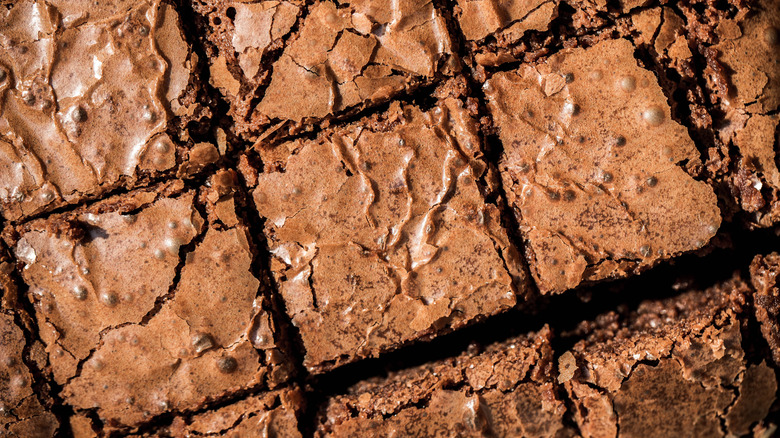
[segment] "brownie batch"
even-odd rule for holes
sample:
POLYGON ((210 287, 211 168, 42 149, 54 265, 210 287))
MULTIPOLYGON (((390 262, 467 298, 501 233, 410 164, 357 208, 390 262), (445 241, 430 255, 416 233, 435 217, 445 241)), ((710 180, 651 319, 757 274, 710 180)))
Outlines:
POLYGON ((778 435, 780 350, 780 160, 780 4, 779 0, 686 1, 519 0, 375 1, 286 0, 0 1, 0 436, 173 436, 507 436, 551 437, 682 436, 773 436, 778 435), (664 275, 675 282, 650 294, 631 285, 664 275), (719 262, 718 268, 693 269, 691 260, 719 262))

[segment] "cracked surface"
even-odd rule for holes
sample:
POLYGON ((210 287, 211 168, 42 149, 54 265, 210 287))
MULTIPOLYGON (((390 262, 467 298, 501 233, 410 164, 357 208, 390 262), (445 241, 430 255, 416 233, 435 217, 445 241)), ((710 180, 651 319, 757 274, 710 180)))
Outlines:
POLYGON ((295 387, 267 392, 259 395, 251 396, 222 407, 185 417, 177 416, 168 427, 157 430, 153 433, 137 436, 214 436, 235 438, 247 436, 298 438, 302 436, 298 428, 298 422, 297 418, 303 408, 304 402, 303 394, 300 389, 295 387))
POLYGON ((652 73, 639 67, 634 57, 634 46, 626 39, 602 41, 589 48, 566 49, 536 65, 525 64, 516 71, 495 74, 483 87, 504 148, 499 167, 506 192, 527 243, 526 253, 532 273, 542 293, 561 292, 584 282, 627 275, 684 252, 700 248, 718 231, 721 220, 715 194, 707 184, 694 180, 685 170, 698 161, 698 153, 685 128, 670 118, 669 106, 652 73))
POLYGON ((778 233, 751 229, 779 224, 780 0, 356 0, 0 0, 0 436, 268 436, 771 436, 777 433, 780 354, 779 254, 778 233), (750 282, 737 277, 695 292, 689 284, 713 284, 733 269, 750 272, 750 282), (589 288, 588 283, 634 275, 671 260, 637 279, 589 288), (440 336, 510 309, 509 313, 458 333, 440 336), (568 297, 539 297, 571 289, 568 297), (622 295, 595 297, 603 289, 622 295), (484 349, 472 341, 496 341, 484 349))
POLYGON ((136 427, 163 413, 193 410, 234 391, 275 386, 287 379, 290 370, 278 346, 278 336, 261 283, 252 273, 253 250, 248 240, 248 231, 237 216, 235 203, 236 177, 232 171, 219 171, 199 194, 177 182, 108 199, 89 208, 28 223, 22 228, 14 250, 24 264, 22 275, 29 288, 29 299, 34 302, 41 337, 45 343, 55 381, 63 386, 62 399, 78 411, 89 410, 97 413, 107 429, 136 427), (198 198, 205 204, 206 218, 200 212, 198 198))
MULTIPOLYGON (((6 219, 15 220, 103 194, 117 187, 128 187, 154 176, 168 172, 177 165, 177 136, 171 137, 167 129, 200 117, 202 110, 195 101, 192 74, 196 61, 182 34, 177 13, 169 3, 157 1, 117 2, 108 7, 85 10, 87 1, 51 2, 25 0, 0 9, 0 210, 6 219)), ((186 132, 178 132, 186 141, 186 132)))
POLYGON ((772 253, 765 256, 757 256, 751 264, 750 271, 752 284, 756 291, 754 302, 756 318, 760 324, 761 331, 768 344, 775 364, 780 366, 780 289, 777 282, 780 271, 780 254, 772 253))
POLYGON ((485 202, 478 180, 486 173, 474 122, 459 100, 449 97, 427 112, 415 106, 395 104, 381 116, 324 133, 316 140, 301 140, 283 144, 276 150, 264 152, 268 172, 257 175, 257 186, 252 193, 258 213, 266 219, 265 232, 272 257, 271 267, 290 317, 300 332, 305 352, 304 365, 318 371, 361 357, 374 356, 399 344, 463 325, 472 320, 508 309, 516 303, 516 287, 522 298, 526 292, 516 252, 501 225, 497 207, 485 202))
MULTIPOLYGON (((394 1, 389 0, 373 1, 358 0, 343 5, 328 1, 318 1, 309 6, 296 34, 289 39, 278 59, 273 64, 269 84, 258 96, 257 104, 245 114, 233 114, 237 130, 250 139, 277 137, 309 129, 336 116, 381 103, 410 89, 428 83, 444 75, 450 75, 459 69, 444 16, 430 0, 394 1)), ((255 27, 242 29, 245 33, 235 35, 241 42, 254 38, 255 27)))
POLYGON ((33 377, 24 360, 23 351, 27 343, 21 328, 17 325, 10 312, 1 312, 0 318, 0 435, 12 437, 52 437, 59 427, 58 421, 41 402, 35 393, 32 384, 33 377))
POLYGON ((270 63, 275 57, 275 53, 284 48, 285 41, 289 36, 305 9, 303 3, 298 1, 260 1, 256 2, 213 0, 194 0, 192 4, 201 31, 205 49, 208 56, 206 61, 209 69, 210 84, 216 88, 230 104, 229 114, 237 121, 246 120, 255 105, 255 94, 265 86, 270 78, 270 63))
POLYGON ((547 31, 551 23, 558 15, 559 0, 458 0, 454 13, 467 44, 474 57, 474 61, 481 66, 494 66, 523 59, 527 52, 540 48, 533 42, 524 42, 523 37, 530 31, 547 31))
POLYGON ((564 386, 574 406, 574 419, 584 437, 645 436, 746 436, 767 414, 776 396, 777 384, 775 373, 765 362, 754 363, 748 360, 742 342, 742 327, 747 318, 746 296, 752 293, 747 283, 737 277, 705 291, 686 292, 677 297, 660 301, 646 301, 634 312, 624 315, 613 312, 599 316, 595 321, 581 324, 576 334, 581 340, 559 358, 559 380, 564 386))
POLYGON ((473 1, 462 0, 457 2, 460 8, 457 15, 458 21, 466 39, 470 41, 480 40, 498 31, 502 31, 503 36, 495 38, 512 38, 517 39, 529 30, 546 30, 548 24, 555 16, 558 2, 550 0, 512 0, 508 1, 480 0, 473 1))
POLYGON ((763 0, 752 3, 750 7, 739 8, 734 16, 718 11, 707 11, 721 19, 705 24, 715 32, 698 36, 701 40, 701 51, 706 60, 704 74, 714 112, 716 144, 709 152, 709 168, 726 185, 727 195, 742 213, 742 220, 752 227, 768 227, 780 222, 780 174, 776 154, 780 123, 780 36, 780 0, 763 0))
POLYGON ((552 376, 552 350, 549 343, 550 331, 546 328, 541 331, 488 346, 484 351, 464 353, 456 357, 393 373, 386 377, 373 378, 350 387, 344 395, 337 395, 328 400, 318 421, 316 436, 348 437, 368 433, 372 436, 502 436, 553 437, 567 430, 563 423, 563 416, 566 409, 556 393, 552 376))

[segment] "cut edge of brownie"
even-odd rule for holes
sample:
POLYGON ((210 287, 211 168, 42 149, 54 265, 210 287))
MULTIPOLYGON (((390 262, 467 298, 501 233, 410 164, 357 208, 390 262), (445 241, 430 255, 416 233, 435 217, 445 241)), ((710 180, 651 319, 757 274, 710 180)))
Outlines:
POLYGON ((370 430, 382 436, 399 432, 412 435, 429 436, 439 433, 508 436, 530 430, 542 436, 550 436, 568 429, 563 417, 567 408, 558 397, 552 373, 554 369, 550 329, 545 326, 541 330, 492 344, 482 349, 474 345, 459 355, 365 380, 351 386, 342 393, 333 395, 321 405, 316 416, 314 436, 349 436, 360 431, 370 430), (527 410, 523 402, 534 404, 534 409, 527 410), (512 401, 517 403, 518 412, 513 414, 512 401))

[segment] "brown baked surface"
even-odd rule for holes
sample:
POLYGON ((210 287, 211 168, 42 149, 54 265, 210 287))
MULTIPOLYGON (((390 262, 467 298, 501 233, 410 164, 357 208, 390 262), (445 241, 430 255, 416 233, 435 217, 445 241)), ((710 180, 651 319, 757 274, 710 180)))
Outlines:
POLYGON ((488 437, 777 436, 780 432, 780 285, 780 0, 355 0, 0 0, 0 436, 19 437, 326 437, 488 437))

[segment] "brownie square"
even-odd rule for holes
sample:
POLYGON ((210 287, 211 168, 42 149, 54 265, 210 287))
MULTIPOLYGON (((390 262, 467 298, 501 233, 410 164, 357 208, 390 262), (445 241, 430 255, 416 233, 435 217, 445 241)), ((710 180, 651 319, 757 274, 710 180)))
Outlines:
POLYGON ((643 302, 636 311, 624 313, 610 312, 580 326, 574 346, 559 357, 559 381, 564 386, 573 406, 574 420, 584 436, 632 436, 743 436, 755 431, 757 436, 776 396, 777 382, 775 371, 763 361, 756 362, 750 353, 750 337, 743 344, 743 334, 750 316, 746 305, 752 292, 748 284, 738 277, 703 291, 690 291, 669 299, 643 302))
POLYGON ((565 49, 537 63, 523 65, 516 70, 494 74, 483 86, 502 147, 499 168, 508 200, 516 216, 526 243, 526 255, 532 273, 542 293, 561 292, 585 282, 629 275, 684 252, 701 248, 716 234, 721 222, 716 196, 706 183, 695 180, 689 172, 700 165, 699 154, 686 129, 672 119, 667 99, 652 72, 640 67, 634 57, 636 47, 626 39, 602 40, 593 46, 565 49))
POLYGON ((778 284, 778 276, 780 272, 780 254, 774 252, 764 256, 756 256, 750 266, 751 282, 756 292, 754 298, 755 317, 760 325, 760 329, 769 347, 771 356, 775 364, 780 368, 780 288, 778 284))
POLYGON ((243 5, 211 0, 195 2, 202 15, 212 11, 226 11, 202 22, 213 30, 204 32, 220 55, 210 57, 212 75, 231 104, 231 114, 237 131, 250 140, 279 138, 318 126, 333 119, 388 100, 458 70, 458 62, 454 54, 445 16, 433 2, 421 0, 403 2, 358 0, 348 3, 316 1, 306 6, 297 2, 260 2, 243 5), (276 49, 280 54, 267 57, 262 55, 276 49), (293 17, 300 13, 304 17, 296 22, 293 17), (286 36, 295 25, 292 35, 286 36))
POLYGON ((265 233, 272 256, 271 268, 288 314, 301 335, 305 366, 316 373, 359 358, 374 356, 411 340, 426 338, 509 308, 526 295, 520 261, 503 228, 498 207, 488 200, 490 173, 481 157, 477 124, 460 100, 449 96, 427 110, 411 104, 393 103, 387 111, 345 126, 328 130, 315 139, 292 140, 272 150, 262 150, 265 173, 249 167, 245 169, 257 211, 265 220, 265 233))
POLYGON ((549 330, 546 328, 537 333, 532 333, 488 346, 484 351, 465 353, 455 357, 392 373, 388 376, 369 379, 350 387, 345 394, 333 396, 326 401, 319 418, 315 436, 326 437, 374 436, 379 437, 406 436, 533 436, 543 437, 564 436, 571 430, 564 424, 565 406, 559 398, 551 372, 553 359, 549 330))
POLYGON ((196 68, 197 59, 182 33, 181 21, 173 5, 167 1, 117 2, 96 7, 90 2, 57 1, 52 5, 26 0, 2 6, 0 16, 0 213, 7 219, 16 221, 39 213, 100 196, 114 189, 132 187, 161 175, 174 173, 192 145, 185 125, 202 119, 208 111, 201 107, 196 68))
POLYGON ((60 397, 78 413, 89 411, 98 413, 104 429, 130 431, 164 414, 194 410, 241 390, 273 388, 286 380, 291 370, 284 353, 284 341, 273 319, 264 283, 255 274, 255 254, 239 206, 240 196, 234 171, 220 171, 199 191, 188 188, 179 180, 121 195, 69 212, 35 220, 18 227, 12 247, 23 266, 22 273, 29 299, 34 305, 38 333, 46 346, 53 380, 62 387, 60 397))
POLYGON ((715 140, 709 151, 708 165, 716 180, 724 184, 723 196, 739 211, 740 220, 750 228, 771 226, 780 223, 780 172, 776 155, 780 133, 780 32, 780 0, 761 0, 730 8, 717 9, 717 5, 712 5, 702 14, 691 8, 688 18, 697 38, 705 67, 702 75, 711 99, 715 140))

